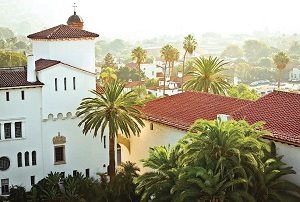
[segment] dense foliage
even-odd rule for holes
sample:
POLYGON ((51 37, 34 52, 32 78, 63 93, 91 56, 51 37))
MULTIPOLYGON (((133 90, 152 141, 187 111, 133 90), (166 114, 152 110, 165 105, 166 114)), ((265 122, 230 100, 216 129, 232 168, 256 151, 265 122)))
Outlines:
POLYGON ((253 89, 251 90, 246 84, 242 84, 242 83, 232 87, 227 91, 227 93, 229 96, 243 99, 252 100, 257 100, 259 97, 258 93, 254 90, 253 89))
POLYGON ((173 147, 159 146, 149 150, 149 158, 143 161, 145 167, 151 168, 152 171, 144 173, 137 180, 138 184, 137 191, 142 197, 142 201, 174 201, 186 202, 201 201, 213 202, 232 201, 258 201, 262 202, 291 201, 300 201, 300 188, 294 184, 282 178, 282 176, 295 173, 291 167, 287 167, 282 161, 282 157, 276 155, 274 144, 269 144, 261 140, 262 135, 268 135, 267 131, 261 130, 263 124, 259 123, 253 125, 249 125, 244 121, 232 121, 226 122, 198 120, 191 128, 189 132, 178 144, 173 147))

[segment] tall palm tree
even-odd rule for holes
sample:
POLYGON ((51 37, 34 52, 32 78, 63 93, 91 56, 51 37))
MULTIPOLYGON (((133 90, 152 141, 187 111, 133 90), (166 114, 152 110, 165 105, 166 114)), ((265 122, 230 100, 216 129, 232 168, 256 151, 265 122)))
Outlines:
POLYGON ((184 84, 184 89, 189 90, 208 92, 211 92, 215 94, 225 94, 225 92, 230 86, 230 85, 226 80, 226 76, 221 74, 224 69, 224 65, 229 64, 227 63, 217 57, 211 57, 207 58, 201 57, 194 59, 194 65, 192 69, 186 74, 192 77, 192 78, 184 84))
POLYGON ((197 46, 197 43, 194 37, 190 34, 184 38, 183 47, 185 51, 183 58, 182 74, 181 87, 183 92, 184 72, 185 74, 185 62, 187 53, 192 54, 195 50, 197 46))
POLYGON ((165 95, 165 91, 166 79, 167 67, 169 70, 170 73, 170 64, 172 61, 174 57, 173 58, 174 51, 174 47, 172 45, 168 44, 163 47, 162 47, 160 51, 161 57, 165 63, 163 70, 164 72, 164 80, 163 95, 165 95), (168 65, 168 67, 166 66, 168 65))
POLYGON ((137 98, 135 94, 131 91, 127 93, 122 93, 124 89, 124 84, 118 81, 114 81, 106 84, 104 88, 105 90, 103 94, 98 93, 94 90, 91 92, 97 97, 91 98, 84 98, 78 108, 78 116, 84 115, 83 120, 79 124, 79 126, 83 125, 83 133, 86 134, 92 131, 95 138, 100 130, 101 139, 103 138, 105 129, 108 128, 109 136, 109 176, 113 179, 115 175, 115 139, 120 132, 127 137, 131 135, 129 134, 138 135, 141 131, 140 127, 145 126, 141 118, 141 112, 135 107, 137 98))
POLYGON ((171 59, 170 63, 171 65, 169 71, 169 75, 172 76, 174 71, 174 65, 175 61, 178 61, 180 56, 180 54, 178 50, 179 49, 177 49, 174 47, 171 52, 171 59))
POLYGON ((273 56, 273 61, 276 66, 278 70, 278 89, 280 89, 280 85, 282 74, 283 68, 284 70, 289 62, 289 58, 285 52, 278 52, 277 54, 273 56))
POLYGON ((139 46, 140 47, 138 47, 134 49, 133 49, 131 54, 132 60, 135 60, 138 67, 139 73, 139 81, 141 81, 141 69, 140 67, 141 63, 145 62, 147 57, 147 52, 143 48, 139 46))

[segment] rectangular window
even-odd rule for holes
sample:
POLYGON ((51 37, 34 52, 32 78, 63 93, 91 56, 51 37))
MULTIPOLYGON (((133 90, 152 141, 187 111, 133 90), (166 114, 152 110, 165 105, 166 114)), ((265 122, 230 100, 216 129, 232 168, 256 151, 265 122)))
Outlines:
POLYGON ((21 99, 24 100, 25 99, 25 95, 24 91, 21 91, 21 99))
POLYGON ((73 77, 73 90, 76 90, 76 79, 77 78, 73 77))
POLYGON ((21 138, 22 136, 22 122, 15 122, 15 137, 17 138, 21 138))
POLYGON ((103 140, 104 148, 106 148, 106 136, 103 136, 103 140))
POLYGON ((55 164, 60 164, 65 163, 65 147, 63 146, 57 146, 59 147, 55 147, 55 164))
POLYGON ((73 176, 76 176, 77 174, 77 170, 73 170, 73 176))
POLYGON ((35 176, 31 176, 31 185, 34 185, 35 183, 35 176))
POLYGON ((150 123, 150 130, 153 130, 153 123, 150 123))
POLYGON ((86 169, 85 171, 86 177, 90 177, 90 169, 86 169))
POLYGON ((55 78, 55 91, 59 90, 58 89, 57 82, 57 78, 55 78))
POLYGON ((64 78, 64 90, 67 90, 67 86, 65 85, 67 85, 66 80, 66 78, 64 78))
POLYGON ((6 92, 6 101, 9 101, 9 92, 6 92))
POLYGON ((5 139, 10 139, 11 137, 11 123, 4 123, 4 131, 5 135, 4 133, 5 139))
POLYGON ((2 195, 8 195, 9 193, 9 179, 1 179, 1 189, 2 195))

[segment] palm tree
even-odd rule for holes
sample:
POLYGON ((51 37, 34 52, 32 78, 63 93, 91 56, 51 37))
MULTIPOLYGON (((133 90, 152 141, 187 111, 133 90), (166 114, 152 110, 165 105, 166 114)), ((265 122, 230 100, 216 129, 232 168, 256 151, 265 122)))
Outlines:
POLYGON ((170 63, 171 65, 169 71, 169 75, 172 76, 174 71, 174 65, 175 61, 178 61, 180 56, 180 55, 179 51, 175 48, 173 48, 171 52, 171 59, 170 63))
POLYGON ((140 127, 145 126, 141 118, 141 112, 135 107, 137 98, 135 94, 131 91, 127 93, 122 93, 124 89, 124 84, 117 81, 113 81, 113 82, 106 84, 104 88, 105 90, 103 94, 98 93, 94 90, 91 92, 97 97, 91 98, 84 98, 78 108, 78 116, 85 115, 83 119, 79 124, 79 126, 84 125, 83 129, 83 133, 86 134, 93 131, 94 138, 98 135, 98 131, 100 130, 101 140, 104 135, 105 128, 108 128, 109 134, 109 176, 113 179, 115 175, 115 139, 120 131, 123 134, 127 137, 131 135, 129 134, 138 135, 141 131, 140 127))
POLYGON ((170 193, 170 191, 175 184, 177 178, 178 178, 180 167, 179 158, 182 154, 182 150, 179 145, 172 148, 164 146, 158 146, 150 149, 149 153, 149 157, 147 160, 143 160, 143 166, 149 168, 154 171, 147 172, 140 176, 137 180, 137 185, 136 192, 141 195, 141 201, 149 201, 150 199, 154 199, 154 201, 173 201, 173 197, 170 193))
POLYGON ((206 92, 212 92, 215 94, 225 94, 225 90, 227 90, 230 86, 230 84, 225 80, 226 78, 227 77, 221 74, 224 69, 224 65, 229 64, 216 57, 211 57, 211 56, 208 58, 201 57, 194 59, 194 65, 192 69, 186 74, 192 77, 192 78, 184 84, 184 88, 187 90, 201 91, 206 92))
POLYGON ((190 34, 184 38, 183 47, 185 51, 183 58, 182 75, 181 87, 183 92, 183 84, 184 80, 185 66, 185 62, 187 53, 192 54, 195 50, 197 46, 197 43, 194 37, 190 34))
POLYGON ((143 48, 139 46, 140 47, 138 47, 134 49, 133 49, 131 54, 132 60, 135 60, 139 71, 139 81, 141 81, 141 69, 140 67, 141 63, 145 62, 147 57, 147 52, 143 48))
POLYGON ((283 68, 284 70, 289 62, 289 58, 285 52, 278 52, 277 54, 273 56, 273 61, 277 68, 279 72, 278 77, 278 89, 280 89, 280 85, 282 74, 283 68))
POLYGON ((167 66, 168 64, 169 71, 170 73, 170 64, 173 60, 174 58, 173 54, 174 56, 174 47, 172 45, 168 44, 163 47, 162 47, 160 51, 161 57, 165 63, 163 70, 164 72, 164 80, 163 95, 165 95, 165 88, 166 80, 167 66))

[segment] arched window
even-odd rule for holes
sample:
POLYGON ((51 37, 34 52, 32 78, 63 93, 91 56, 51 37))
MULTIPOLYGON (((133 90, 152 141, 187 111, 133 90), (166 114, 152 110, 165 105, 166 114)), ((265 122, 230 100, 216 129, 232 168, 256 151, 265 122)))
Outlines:
POLYGON ((36 165, 37 164, 36 161, 36 151, 32 151, 32 165, 36 165))
POLYGON ((29 166, 29 152, 25 152, 25 166, 29 166))
POLYGON ((17 155, 17 157, 18 167, 22 167, 22 154, 20 151, 17 155))

